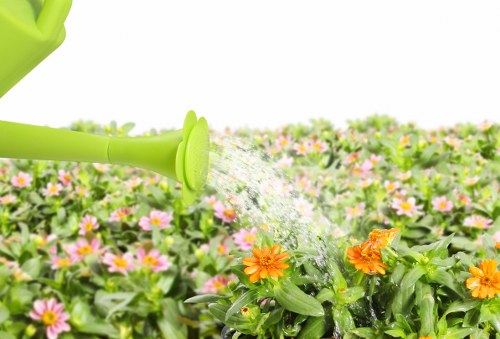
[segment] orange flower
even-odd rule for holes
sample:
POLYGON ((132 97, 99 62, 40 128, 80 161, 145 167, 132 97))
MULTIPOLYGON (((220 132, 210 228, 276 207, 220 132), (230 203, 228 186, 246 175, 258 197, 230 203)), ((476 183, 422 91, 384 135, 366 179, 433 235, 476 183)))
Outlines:
POLYGON ((479 267, 470 267, 469 272, 475 277, 468 278, 466 281, 466 287, 472 290, 472 297, 479 298, 483 299, 487 297, 491 299, 496 295, 500 293, 500 272, 496 270, 497 264, 497 260, 485 260, 479 264, 479 267))
POLYGON ((432 339, 432 337, 430 336, 421 336, 417 339, 432 339))
POLYGON ((393 229, 386 230, 382 230, 376 229, 371 231, 369 235, 369 241, 371 244, 372 249, 380 249, 385 247, 388 246, 397 235, 399 233, 399 229, 397 229, 393 228, 393 229))
POLYGON ((388 266, 382 262, 381 254, 379 250, 372 247, 370 240, 359 245, 354 247, 348 248, 347 256, 350 263, 354 265, 357 270, 362 270, 366 274, 375 274, 379 273, 385 275, 385 270, 388 266))
POLYGON ((498 249, 500 249, 500 242, 496 242, 495 248, 496 247, 498 249))
POLYGON ((267 245, 262 248, 254 248, 252 251, 254 257, 248 257, 243 260, 243 264, 248 267, 244 268, 244 273, 248 275, 250 282, 254 283, 261 279, 265 279, 269 276, 277 278, 283 276, 282 271, 290 266, 282 261, 290 257, 286 252, 279 254, 281 247, 276 243, 271 250, 267 245))

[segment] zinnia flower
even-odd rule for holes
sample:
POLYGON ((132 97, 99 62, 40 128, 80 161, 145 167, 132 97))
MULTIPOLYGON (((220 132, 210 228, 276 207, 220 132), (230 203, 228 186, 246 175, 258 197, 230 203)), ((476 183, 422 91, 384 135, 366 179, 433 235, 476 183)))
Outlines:
POLYGON ((411 218, 412 217, 417 214, 422 207, 421 205, 417 206, 416 207, 416 202, 415 198, 411 197, 406 200, 399 199, 397 198, 393 200, 391 207, 395 209, 397 215, 405 215, 411 218))
POLYGON ((243 265, 248 266, 244 269, 244 273, 248 275, 251 283, 255 283, 261 279, 265 279, 269 276, 277 278, 284 276, 282 270, 286 269, 290 266, 282 261, 286 260, 289 256, 287 252, 279 254, 281 247, 276 243, 271 250, 267 245, 262 248, 255 248, 251 251, 254 257, 247 257, 243 259, 243 265))
POLYGON ((86 216, 84 217, 79 225, 80 226, 80 230, 78 233, 81 235, 85 235, 85 234, 93 231, 94 230, 99 228, 99 225, 96 217, 88 215, 84 215, 86 216))
POLYGON ((51 264, 52 262, 51 268, 54 270, 60 269, 65 267, 69 267, 72 263, 71 257, 67 258, 62 258, 58 256, 53 256, 51 259, 51 264))
POLYGON ((148 253, 142 248, 137 249, 137 257, 140 262, 154 271, 152 272, 158 272, 167 270, 171 265, 166 256, 165 255, 161 255, 158 249, 151 249, 148 253))
POLYGON ((29 174, 23 172, 19 172, 17 176, 12 177, 11 182, 11 183, 14 187, 21 188, 25 187, 30 186, 33 179, 29 174))
POLYGON ((257 229, 258 228, 254 227, 250 230, 251 231, 243 229, 233 234, 233 238, 234 242, 240 250, 244 251, 248 251, 252 248, 256 241, 256 237, 257 229))
POLYGON ((467 226, 481 228, 483 229, 490 228, 494 225, 492 225, 493 220, 477 215, 473 215, 470 217, 465 218, 464 222, 464 226, 467 226))
POLYGON ((16 197, 10 194, 0 198, 0 205, 6 205, 12 203, 16 200, 16 197))
POLYGON ((296 143, 293 145, 293 149, 296 151, 297 155, 305 155, 311 151, 311 145, 306 141, 304 141, 300 143, 296 143))
POLYGON ((71 184, 71 178, 70 173, 66 171, 61 169, 58 173, 58 180, 65 186, 67 186, 71 184))
POLYGON ((58 184, 48 183, 45 189, 42 190, 43 194, 47 197, 54 196, 58 196, 63 189, 62 185, 60 184, 58 184))
POLYGON ((311 147, 313 151, 319 153, 323 153, 327 151, 328 149, 328 145, 324 142, 318 139, 316 139, 311 142, 311 147))
POLYGON ((491 299, 496 296, 495 295, 500 293, 500 272, 496 270, 497 264, 497 260, 485 260, 479 264, 479 268, 474 266, 469 268, 469 272, 473 275, 473 277, 466 279, 466 287, 472 290, 472 297, 479 298, 483 299, 487 297, 491 299))
POLYGON ((453 208, 453 203, 444 196, 442 196, 440 197, 434 198, 432 201, 433 206, 436 211, 443 212, 448 212, 452 210, 453 208))
POLYGON ((212 293, 216 294, 219 293, 224 290, 230 281, 235 280, 235 276, 231 275, 227 277, 223 275, 218 275, 216 276, 211 278, 206 281, 205 282, 203 286, 202 291, 204 293, 212 293))
POLYGON ((67 321, 70 317, 68 313, 64 312, 64 303, 58 303, 54 297, 49 299, 39 300, 35 301, 32 311, 30 313, 30 317, 34 320, 41 321, 46 329, 46 334, 48 339, 57 339, 59 334, 63 332, 69 332, 71 329, 67 321))
POLYGON ((313 214, 313 209, 314 205, 310 203, 306 200, 301 197, 295 200, 295 207, 303 217, 311 217, 313 214))
POLYGON ((130 253, 126 253, 120 256, 118 256, 108 252, 109 253, 105 253, 102 262, 110 267, 108 267, 108 272, 114 272, 121 273, 125 275, 134 268, 133 262, 134 256, 130 253))
POLYGON ((132 211, 132 209, 130 208, 122 207, 112 212, 111 217, 110 215, 109 221, 116 222, 121 222, 125 221, 128 216, 131 215, 132 211))
POLYGON ((394 229, 384 230, 376 229, 371 231, 369 235, 370 248, 374 249, 379 249, 387 247, 397 235, 399 233, 399 229, 398 229, 392 228, 394 229))
POLYGON ((70 256, 72 261, 79 261, 83 260, 85 256, 95 253, 99 250, 100 246, 100 242, 98 238, 93 238, 91 242, 84 238, 80 238, 76 243, 71 244, 66 247, 66 251, 70 256))
POLYGON ((155 210, 151 211, 149 217, 142 217, 139 222, 139 226, 146 231, 152 231, 152 225, 156 225, 158 229, 162 229, 167 228, 171 226, 170 224, 173 219, 173 214, 164 212, 161 211, 155 210))
POLYGON ((359 216, 361 216, 365 209, 365 203, 361 203, 354 207, 346 207, 347 219, 348 220, 350 220, 359 216))
POLYGON ((349 262, 354 265, 357 270, 361 270, 366 274, 378 274, 385 275, 386 271, 385 270, 388 266, 382 262, 381 254, 379 250, 371 247, 371 243, 368 241, 354 247, 348 248, 347 255, 349 262))
POLYGON ((388 193, 391 193, 398 189, 400 187, 400 183, 397 181, 392 182, 387 180, 384 182, 384 186, 388 193))
POLYGON ((223 220, 221 221, 229 223, 233 221, 237 218, 237 214, 233 208, 229 206, 225 206, 224 204, 219 201, 214 206, 214 214, 216 218, 223 220))

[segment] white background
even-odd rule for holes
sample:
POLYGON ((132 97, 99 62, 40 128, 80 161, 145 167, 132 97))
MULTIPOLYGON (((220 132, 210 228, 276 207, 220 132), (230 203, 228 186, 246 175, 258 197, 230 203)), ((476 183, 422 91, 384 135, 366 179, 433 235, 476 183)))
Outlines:
POLYGON ((136 132, 154 127, 180 127, 185 113, 190 109, 206 117, 212 127, 235 126, 274 127, 290 122, 306 121, 314 117, 325 117, 340 125, 348 119, 361 118, 374 113, 385 113, 404 121, 414 121, 424 127, 436 127, 464 121, 500 120, 500 1, 293 1, 255 0, 249 1, 75 0, 66 24, 67 38, 63 45, 0 100, 0 119, 59 127, 82 118, 107 123, 111 120, 137 122, 136 132))

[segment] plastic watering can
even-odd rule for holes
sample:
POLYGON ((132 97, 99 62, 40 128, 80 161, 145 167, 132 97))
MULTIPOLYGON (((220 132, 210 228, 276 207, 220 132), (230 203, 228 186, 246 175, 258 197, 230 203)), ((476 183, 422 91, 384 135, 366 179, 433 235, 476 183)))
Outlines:
POLYGON ((0 0, 0 98, 63 42, 66 34, 64 26, 64 22, 69 12, 72 0, 0 0))
POLYGON ((139 137, 112 137, 31 125, 0 121, 0 158, 10 158, 44 160, 55 160, 128 165, 148 169, 181 182, 182 186, 183 200, 187 203, 191 203, 203 187, 207 178, 209 157, 209 130, 205 118, 197 119, 196 114, 191 110, 185 117, 183 129, 162 134, 157 136, 139 137))

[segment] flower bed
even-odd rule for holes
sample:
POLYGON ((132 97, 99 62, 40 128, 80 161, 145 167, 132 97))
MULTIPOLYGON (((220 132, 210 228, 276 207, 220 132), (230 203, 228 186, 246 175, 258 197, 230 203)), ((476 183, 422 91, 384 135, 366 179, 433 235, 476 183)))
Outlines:
MULTIPOLYGON (((500 337, 500 273, 498 269, 500 241, 500 126, 485 122, 479 126, 462 125, 430 132, 383 117, 373 117, 363 121, 351 122, 348 129, 336 130, 327 121, 315 121, 308 125, 291 125, 277 131, 238 131, 214 134, 214 140, 223 140, 229 133, 264 152, 270 163, 294 182, 293 189, 300 193, 288 196, 302 215, 319 224, 324 217, 332 223, 316 242, 276 243, 275 230, 280 225, 252 224, 249 218, 239 218, 238 193, 225 197, 217 187, 208 187, 198 203, 184 206, 178 184, 149 172, 120 166, 20 160, 0 161, 0 338, 42 337, 55 338, 218 338, 222 335, 228 338, 327 338, 462 338, 468 336, 479 338, 500 337), (326 249, 325 262, 314 262, 308 255, 318 243, 326 249)), ((133 125, 103 127, 89 123, 73 124, 74 130, 124 135, 133 125)))

